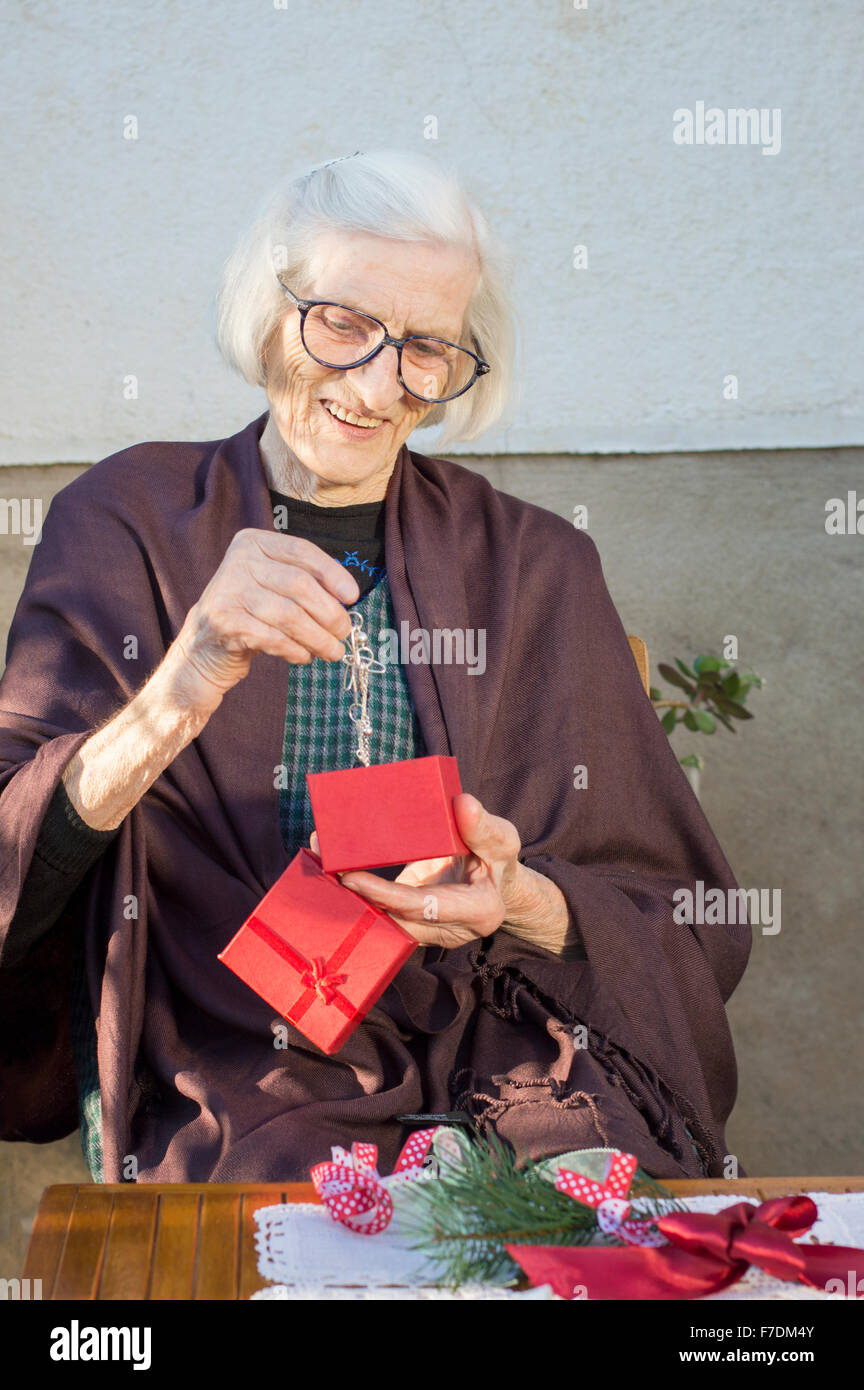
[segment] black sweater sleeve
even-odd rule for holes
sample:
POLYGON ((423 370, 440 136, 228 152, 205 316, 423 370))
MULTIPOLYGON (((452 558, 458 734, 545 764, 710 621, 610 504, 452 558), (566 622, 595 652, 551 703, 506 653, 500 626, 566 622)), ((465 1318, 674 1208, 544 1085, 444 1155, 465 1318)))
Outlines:
POLYGON ((61 779, 48 807, 39 832, 32 859, 9 931, 8 965, 18 964, 52 928, 84 876, 119 832, 120 827, 105 831, 95 830, 82 820, 69 799, 61 779))

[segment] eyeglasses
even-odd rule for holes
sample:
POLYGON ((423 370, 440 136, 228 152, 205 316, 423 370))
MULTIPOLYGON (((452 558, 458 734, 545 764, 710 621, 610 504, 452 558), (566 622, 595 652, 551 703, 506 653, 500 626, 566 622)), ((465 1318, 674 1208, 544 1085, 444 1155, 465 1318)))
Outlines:
POLYGON ((451 400, 467 391, 478 377, 490 371, 490 365, 478 354, 442 338, 412 335, 400 340, 390 336, 385 325, 375 318, 347 306, 330 302, 299 299, 279 278, 279 284, 299 309, 301 341, 308 355, 322 366, 349 370, 370 361, 388 344, 397 349, 397 378, 405 391, 429 404, 451 400))

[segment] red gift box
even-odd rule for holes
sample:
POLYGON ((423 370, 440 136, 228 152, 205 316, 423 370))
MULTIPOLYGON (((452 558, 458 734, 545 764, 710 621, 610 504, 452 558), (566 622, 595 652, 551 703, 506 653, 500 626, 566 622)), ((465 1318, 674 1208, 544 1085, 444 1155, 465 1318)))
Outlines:
POLYGON ((323 868, 328 872, 375 868, 431 858, 471 854, 457 830, 451 800, 462 791, 456 757, 436 755, 413 759, 306 775, 323 868))
POLYGON ((326 1054, 336 1053, 379 998, 418 943, 389 916, 323 870, 319 859, 310 851, 302 848, 217 958, 326 1054))

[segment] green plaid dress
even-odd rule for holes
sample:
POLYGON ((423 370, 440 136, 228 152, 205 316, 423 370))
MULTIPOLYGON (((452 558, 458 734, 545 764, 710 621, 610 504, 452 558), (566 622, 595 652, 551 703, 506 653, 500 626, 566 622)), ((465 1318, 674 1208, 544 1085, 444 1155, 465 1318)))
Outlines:
POLYGON ((98 1071, 96 1027, 86 979, 84 954, 81 950, 73 978, 70 1009, 70 1027, 78 1092, 79 1130, 82 1151, 93 1181, 104 1182, 102 1138, 101 1096, 98 1071))
MULTIPOLYGON (((280 832, 290 858, 308 844, 314 825, 305 773, 345 769, 356 765, 356 732, 348 717, 350 692, 343 689, 346 668, 342 662, 317 661, 292 667, 283 746, 284 781, 279 800, 280 832)), ((403 664, 389 661, 384 672, 370 674, 367 712, 374 728, 370 737, 371 762, 384 763, 425 756, 426 749, 410 697, 403 664)), ((94 1018, 86 985, 83 958, 72 989, 72 1033, 79 1097, 79 1119, 82 1150, 94 1182, 104 1182, 100 1094, 94 1018)), ((348 610, 361 613, 373 652, 378 652, 381 629, 398 630, 386 574, 348 610)))

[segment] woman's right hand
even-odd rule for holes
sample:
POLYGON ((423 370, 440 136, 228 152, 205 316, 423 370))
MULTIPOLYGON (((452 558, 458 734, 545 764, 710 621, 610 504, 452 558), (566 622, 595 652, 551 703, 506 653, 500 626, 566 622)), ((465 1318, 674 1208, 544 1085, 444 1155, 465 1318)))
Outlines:
POLYGON ((219 566, 195 605, 191 608, 172 646, 173 678, 185 704, 204 711, 216 708, 225 693, 247 675, 256 651, 282 657, 293 664, 309 664, 315 656, 334 662, 345 655, 344 641, 350 636, 351 622, 345 606, 357 602, 360 588, 344 566, 310 541, 275 531, 247 528, 236 532, 219 566))

